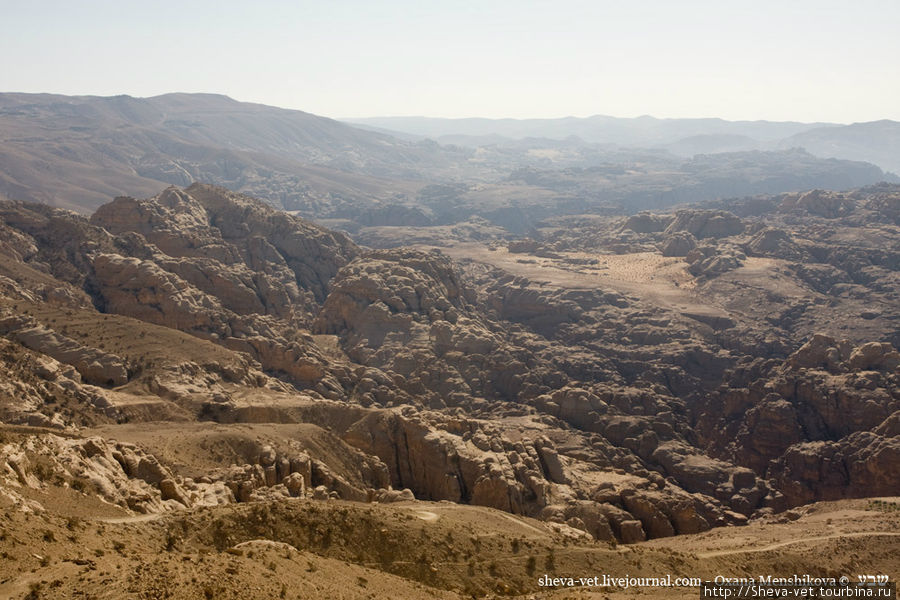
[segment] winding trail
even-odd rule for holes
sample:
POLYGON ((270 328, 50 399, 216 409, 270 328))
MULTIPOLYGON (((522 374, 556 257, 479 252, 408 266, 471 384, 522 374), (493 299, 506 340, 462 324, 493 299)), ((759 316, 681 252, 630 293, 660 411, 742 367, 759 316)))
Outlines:
POLYGON ((900 532, 855 532, 853 533, 839 533, 823 536, 796 539, 777 543, 761 547, 745 549, 734 549, 709 552, 702 552, 695 554, 699 558, 710 558, 736 554, 765 552, 795 544, 841 538, 871 537, 892 536, 900 536, 900 532))
POLYGON ((114 524, 133 523, 137 523, 153 521, 161 519, 165 513, 151 513, 147 514, 142 514, 130 516, 116 517, 100 517, 93 520, 101 522, 114 524))

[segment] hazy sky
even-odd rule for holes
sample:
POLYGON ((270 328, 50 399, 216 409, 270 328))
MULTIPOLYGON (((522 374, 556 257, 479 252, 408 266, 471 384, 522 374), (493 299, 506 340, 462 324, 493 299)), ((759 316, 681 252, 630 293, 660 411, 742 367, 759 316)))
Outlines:
POLYGON ((513 117, 520 118, 594 115, 680 117, 717 116, 722 118, 850 122, 900 117, 900 0, 733 0, 505 1, 292 1, 276 2, 196 1, 0 0, 0 91, 149 96, 174 91, 223 93, 240 100, 294 108, 332 117, 400 115, 513 117))

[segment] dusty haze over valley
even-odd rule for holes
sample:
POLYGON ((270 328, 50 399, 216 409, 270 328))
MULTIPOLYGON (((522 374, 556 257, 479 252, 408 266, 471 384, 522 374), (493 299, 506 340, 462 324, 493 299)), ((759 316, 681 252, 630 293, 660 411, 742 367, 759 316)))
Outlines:
POLYGON ((0 50, 22 59, 5 66, 0 118, 0 597, 20 599, 520 598, 698 598, 702 583, 753 579, 747 598, 810 589, 829 596, 885 588, 900 572, 900 117, 896 110, 897 8, 877 3, 761 3, 752 14, 709 2, 612 4, 579 2, 437 6, 390 3, 216 5, 202 1, 180 5, 49 4, 50 12, 14 5, 0 50))

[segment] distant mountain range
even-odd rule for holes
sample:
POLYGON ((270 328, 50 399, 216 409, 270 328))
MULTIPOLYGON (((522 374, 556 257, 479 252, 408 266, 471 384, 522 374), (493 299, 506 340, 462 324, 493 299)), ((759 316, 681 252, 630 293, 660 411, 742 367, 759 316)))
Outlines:
POLYGON ((595 118, 526 121, 500 120, 381 119, 357 126, 298 111, 236 101, 225 96, 206 94, 170 94, 149 98, 10 94, 0 94, 0 193, 14 199, 36 201, 88 213, 118 195, 150 197, 168 185, 187 186, 195 182, 211 183, 262 198, 279 208, 345 228, 388 225, 450 225, 477 216, 511 231, 526 230, 545 215, 613 210, 630 211, 744 195, 785 192, 811 188, 846 189, 897 178, 866 162, 818 158, 795 149, 801 142, 819 149, 819 156, 853 151, 864 160, 889 160, 897 137, 896 122, 843 127, 826 124, 731 122, 715 119, 680 120, 595 118), (410 134, 370 130, 383 126, 409 128, 410 134))
POLYGON ((720 119, 660 119, 648 116, 633 118, 619 118, 599 115, 585 118, 570 117, 555 119, 485 119, 481 118, 449 119, 421 117, 380 117, 345 120, 349 123, 411 140, 432 139, 440 143, 474 146, 506 143, 527 138, 543 138, 558 140, 577 138, 587 143, 613 145, 623 147, 662 148, 680 156, 752 150, 772 150, 802 147, 812 154, 824 158, 838 158, 870 162, 888 171, 900 174, 900 123, 888 120, 851 124, 750 121, 728 121, 720 119))

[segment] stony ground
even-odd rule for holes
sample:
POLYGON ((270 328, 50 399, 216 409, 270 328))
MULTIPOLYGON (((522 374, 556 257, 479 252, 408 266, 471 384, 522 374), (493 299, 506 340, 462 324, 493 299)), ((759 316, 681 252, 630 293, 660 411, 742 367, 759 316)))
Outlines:
POLYGON ((375 598, 484 597, 493 595, 547 598, 627 596, 696 597, 696 588, 667 589, 655 587, 541 586, 541 577, 643 577, 664 576, 701 578, 805 574, 818 577, 880 573, 896 577, 900 544, 900 499, 894 498, 817 503, 768 522, 755 523, 739 530, 718 527, 707 532, 624 546, 599 543, 570 528, 514 516, 491 509, 443 503, 409 502, 387 505, 331 501, 292 500, 228 506, 145 516, 114 516, 110 510, 78 498, 36 494, 45 502, 54 502, 60 511, 21 512, 5 502, 2 523, 0 593, 9 598, 230 598, 375 598))

